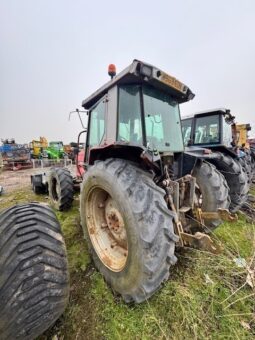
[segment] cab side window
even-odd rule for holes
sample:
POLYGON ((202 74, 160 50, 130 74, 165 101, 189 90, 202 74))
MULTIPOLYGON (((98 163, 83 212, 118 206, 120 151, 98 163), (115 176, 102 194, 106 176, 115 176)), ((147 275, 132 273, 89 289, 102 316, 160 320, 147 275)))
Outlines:
POLYGON ((141 114, 140 91, 140 87, 135 85, 128 85, 119 87, 119 105, 118 112, 119 110, 118 117, 118 134, 117 139, 120 141, 124 141, 141 144, 143 143, 142 132, 141 114))
POLYGON ((90 147, 96 146, 101 144, 104 136, 105 134, 105 105, 104 101, 102 101, 96 105, 90 112, 90 119, 89 138, 88 143, 90 147))

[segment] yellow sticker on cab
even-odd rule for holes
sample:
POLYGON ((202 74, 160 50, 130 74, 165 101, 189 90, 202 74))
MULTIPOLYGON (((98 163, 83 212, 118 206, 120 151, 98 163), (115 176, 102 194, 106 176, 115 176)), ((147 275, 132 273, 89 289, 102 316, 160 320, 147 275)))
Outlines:
POLYGON ((160 78, 161 81, 169 86, 170 86, 175 89, 181 92, 185 93, 185 88, 184 84, 179 81, 175 78, 167 74, 162 72, 160 78))

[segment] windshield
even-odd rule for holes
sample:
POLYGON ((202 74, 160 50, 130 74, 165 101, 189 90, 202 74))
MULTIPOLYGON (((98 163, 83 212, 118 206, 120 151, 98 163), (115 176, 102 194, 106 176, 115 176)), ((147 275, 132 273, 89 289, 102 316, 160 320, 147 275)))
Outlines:
POLYGON ((219 115, 215 114, 217 115, 212 115, 208 116, 200 117, 195 118, 195 139, 194 143, 197 144, 207 144, 218 143, 220 142, 219 127, 219 115))
POLYGON ((189 141, 190 141, 191 137, 192 120, 192 118, 188 119, 186 119, 181 121, 182 129, 182 133, 183 137, 184 145, 187 146, 189 141))
POLYGON ((50 148, 51 147, 55 149, 59 149, 63 148, 63 143, 61 142, 50 142, 49 146, 50 144, 50 148))
POLYGON ((146 137, 149 147, 154 148, 160 151, 167 151, 178 152, 183 151, 183 143, 180 120, 179 105, 171 96, 157 89, 148 86, 144 86, 143 89, 144 113, 145 119, 146 137))
POLYGON ((120 87, 119 92, 119 101, 118 134, 118 140, 125 141, 147 146, 152 149, 156 149, 163 152, 164 151, 179 152, 183 151, 183 143, 180 120, 179 107, 178 103, 169 95, 164 92, 148 86, 129 85, 120 87), (145 138, 143 135, 143 118, 141 100, 143 96, 143 105, 145 133, 145 138))

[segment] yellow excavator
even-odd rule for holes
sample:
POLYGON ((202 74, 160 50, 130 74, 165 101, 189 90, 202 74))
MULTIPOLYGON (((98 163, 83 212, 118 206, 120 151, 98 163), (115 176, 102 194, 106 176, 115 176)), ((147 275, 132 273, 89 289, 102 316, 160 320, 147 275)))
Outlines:
POLYGON ((238 147, 250 149, 250 145, 248 141, 248 132, 251 131, 251 125, 249 124, 235 124, 235 134, 236 142, 238 147))
POLYGON ((246 153, 246 158, 247 162, 246 166, 250 167, 250 178, 253 183, 255 183, 255 139, 249 138, 248 134, 251 130, 251 126, 248 122, 248 124, 234 124, 232 125, 232 129, 233 141, 238 148, 246 153))
POLYGON ((42 154, 43 150, 44 149, 48 147, 48 142, 46 138, 41 136, 39 140, 32 140, 32 142, 30 142, 30 146, 31 154, 32 158, 37 159, 42 158, 42 154))

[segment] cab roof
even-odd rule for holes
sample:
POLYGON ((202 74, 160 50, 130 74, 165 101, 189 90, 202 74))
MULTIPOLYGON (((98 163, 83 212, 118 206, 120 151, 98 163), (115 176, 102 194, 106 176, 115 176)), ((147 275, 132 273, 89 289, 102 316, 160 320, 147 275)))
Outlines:
POLYGON ((183 120, 193 118, 196 116, 202 115, 200 116, 207 115, 212 115, 218 113, 222 113, 223 115, 231 113, 230 112, 230 110, 225 108, 214 108, 216 109, 212 109, 200 111, 187 115, 182 116, 181 119, 183 120))
POLYGON ((188 101, 194 98, 195 96, 189 88, 178 80, 152 65, 135 59, 130 65, 118 74, 112 79, 87 98, 83 100, 82 105, 85 109, 89 109, 115 85, 140 84, 148 84, 154 87, 166 92, 170 94, 180 103, 188 101))

